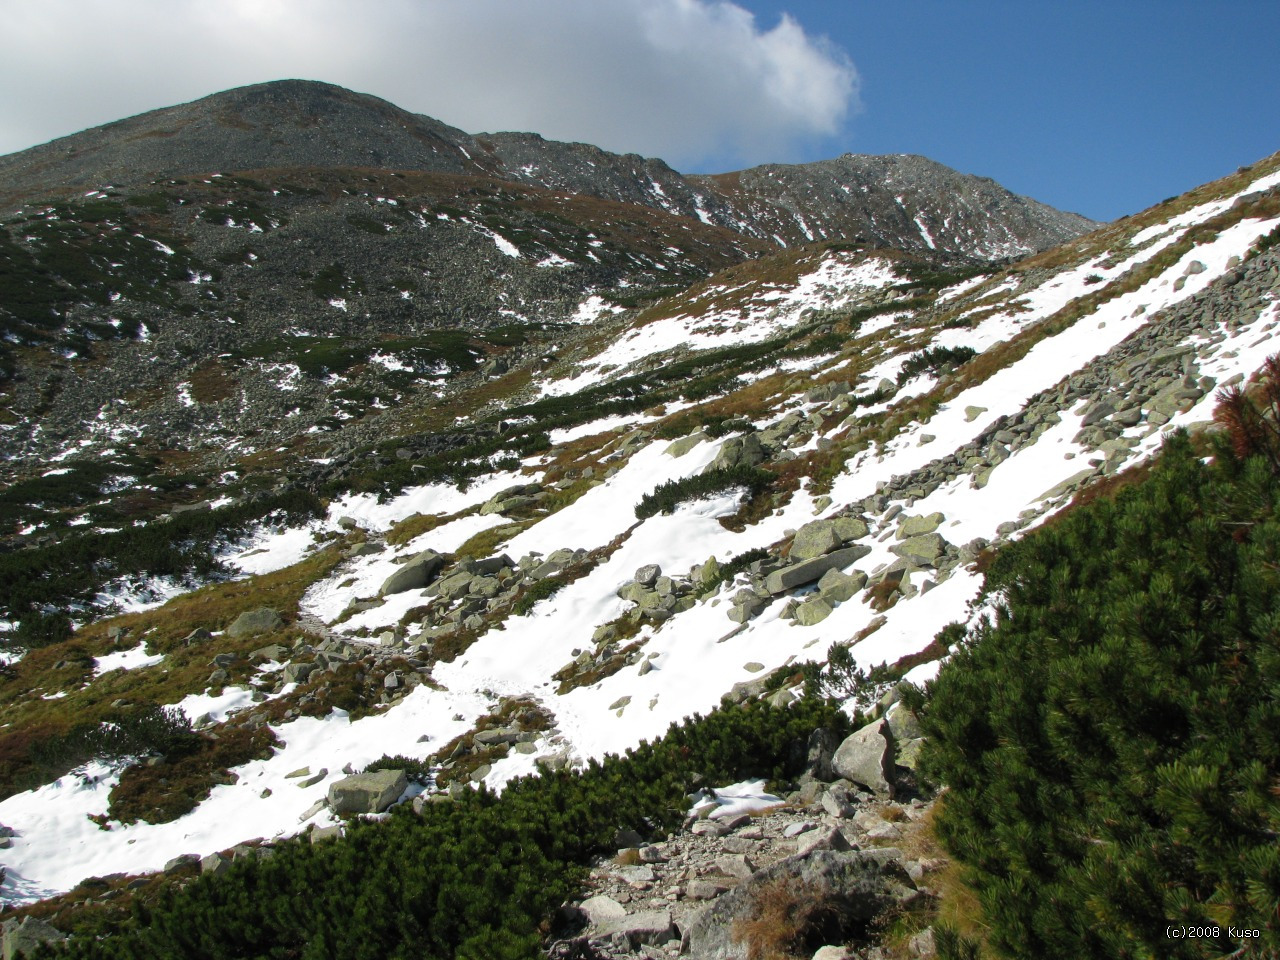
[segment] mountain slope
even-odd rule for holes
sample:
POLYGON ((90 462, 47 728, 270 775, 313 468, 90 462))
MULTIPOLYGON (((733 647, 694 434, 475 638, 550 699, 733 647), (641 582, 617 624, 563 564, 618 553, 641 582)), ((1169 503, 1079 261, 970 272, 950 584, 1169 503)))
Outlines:
POLYGON ((70 187, 128 186, 183 175, 254 171, 272 167, 369 168, 485 176, 667 211, 786 246, 826 239, 863 240, 882 246, 939 251, 955 256, 999 259, 1044 249, 1098 225, 1012 194, 989 180, 963 175, 923 158, 846 156, 831 161, 787 167, 773 165, 716 177, 684 177, 660 160, 612 154, 586 144, 549 142, 536 135, 517 133, 469 135, 430 118, 406 112, 383 100, 318 82, 290 80, 234 89, 183 105, 149 112, 0 159, 0 199, 25 200, 70 187))
MULTIPOLYGON (((168 520, 137 512, 114 533, 101 531, 103 504, 140 495, 118 481, 127 433, 112 454, 69 455, 41 478, 51 492, 79 475, 92 494, 56 508, 51 499, 8 502, 28 548, 0 555, 4 598, 39 597, 85 621, 72 638, 33 648, 6 672, 0 746, 7 786, 0 821, 16 829, 4 891, 25 900, 71 888, 86 873, 158 870, 174 853, 218 851, 253 836, 276 837, 337 821, 322 801, 326 786, 388 753, 427 764, 429 794, 480 782, 495 788, 541 764, 571 765, 627 748, 729 695, 787 703, 797 694, 797 665, 847 643, 856 663, 918 682, 933 675, 946 648, 933 640, 945 624, 970 619, 989 553, 1150 457, 1168 429, 1209 421, 1218 388, 1248 378, 1280 344, 1280 154, 1218 182, 1010 267, 940 273, 933 262, 905 252, 811 248, 737 263, 674 293, 580 325, 574 340, 526 357, 506 372, 462 385, 445 406, 424 410, 421 433, 387 433, 349 451, 321 456, 302 447, 257 450, 191 493, 214 503, 168 520), (74 722, 114 721, 145 703, 176 704, 208 734, 208 764, 175 789, 160 766, 97 763, 54 782, 57 765, 35 766, 74 722), (141 531, 217 555, 225 567, 199 589, 178 569, 122 552, 141 531), (57 514, 63 543, 34 546, 41 517, 57 514), (261 755, 230 752, 260 729, 273 734, 261 755), (178 794, 191 806, 179 815, 146 811, 178 794), (275 484, 297 494, 289 503, 263 496, 275 484), (97 535, 93 563, 72 551, 97 535), (78 595, 51 592, 76 572, 78 595)), ((37 606, 6 611, 31 631, 37 606)))

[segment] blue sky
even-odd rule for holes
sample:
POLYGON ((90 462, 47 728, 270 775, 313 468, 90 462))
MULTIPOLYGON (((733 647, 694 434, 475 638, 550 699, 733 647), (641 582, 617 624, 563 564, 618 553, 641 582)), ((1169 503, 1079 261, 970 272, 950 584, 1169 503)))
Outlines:
POLYGON ((862 111, 850 117, 841 134, 805 146, 812 158, 845 152, 922 154, 968 173, 990 176, 1012 190, 1097 219, 1111 219, 1134 212, 1280 150, 1280 1, 1232 0, 1227 3, 1137 0, 1046 2, 947 2, 943 0, 815 0, 781 3, 768 0, 738 0, 767 28, 785 11, 811 33, 823 34, 848 54, 859 73, 862 111))
POLYGON ((519 130, 662 158, 683 172, 721 172, 767 162, 801 162, 850 153, 920 153, 967 173, 992 177, 1012 190, 1100 220, 1129 214, 1280 150, 1276 105, 1280 98, 1280 0, 1234 0, 1219 4, 1178 0, 1066 0, 403 0, 0 0, 0 155, 97 125, 247 84, 289 78, 322 80, 374 95, 470 131, 519 130))

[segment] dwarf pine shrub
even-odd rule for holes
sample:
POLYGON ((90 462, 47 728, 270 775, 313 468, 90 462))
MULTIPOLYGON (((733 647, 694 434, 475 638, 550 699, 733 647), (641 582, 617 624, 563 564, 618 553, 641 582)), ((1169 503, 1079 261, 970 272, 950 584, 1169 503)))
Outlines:
POLYGON ((1279 947, 1280 835, 1280 566, 1280 482, 1273 459, 1255 451, 1238 458, 1225 438, 1208 466, 1185 434, 1170 439, 1148 479, 1081 507, 998 553, 987 575, 985 592, 997 604, 996 616, 973 629, 927 691, 927 762, 950 789, 939 823, 940 836, 968 870, 990 928, 989 942, 1003 956, 1033 958, 1198 958, 1270 954, 1279 947), (1171 940, 1168 929, 1200 926, 1203 936, 1171 940))

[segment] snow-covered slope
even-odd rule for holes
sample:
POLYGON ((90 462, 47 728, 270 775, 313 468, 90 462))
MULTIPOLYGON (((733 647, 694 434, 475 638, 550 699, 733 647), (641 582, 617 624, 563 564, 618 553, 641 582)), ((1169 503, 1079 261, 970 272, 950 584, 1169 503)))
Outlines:
MULTIPOLYGON (((276 601, 288 623, 254 644, 278 643, 254 659, 230 632, 196 640, 206 660, 225 648, 241 651, 235 670, 169 693, 170 700, 214 732, 252 721, 271 728, 280 742, 270 757, 238 765, 189 813, 165 824, 97 822, 123 769, 98 763, 0 803, 0 820, 17 833, 4 855, 6 897, 28 900, 67 890, 88 873, 155 871, 177 853, 204 853, 334 822, 321 801, 329 784, 385 754, 432 761, 441 782, 501 784, 542 764, 579 763, 659 735, 671 722, 716 705, 725 694, 789 699, 788 665, 822 659, 831 643, 848 643, 859 665, 898 664, 908 680, 924 681, 938 669, 930 644, 943 625, 971 617, 982 579, 973 562, 1067 506, 1076 491, 1152 456, 1166 431, 1211 420, 1217 388, 1248 378, 1280 345, 1280 255, 1266 241, 1280 226, 1280 161, 1271 161, 1002 271, 942 278, 911 256, 823 248, 740 265, 665 300, 589 322, 580 341, 544 361, 521 395, 474 413, 499 419, 507 435, 546 426, 551 446, 532 453, 498 449, 492 469, 461 486, 445 481, 335 497, 310 525, 263 526, 230 557, 243 576, 240 613, 272 576, 298 583, 294 601, 276 601), (700 496, 673 497, 671 513, 635 509, 662 485, 709 475, 700 496), (379 685, 355 708, 330 704, 353 662, 379 685), (475 729, 510 723, 514 706, 544 721, 498 739, 469 736, 475 729), (747 553, 732 579, 719 569, 747 553), (753 489, 750 466, 772 474, 753 489)), ((162 642, 177 601, 80 629, 78 640, 97 665, 94 675, 61 686, 34 660, 20 677, 30 703, 88 703, 100 683, 155 682, 189 662, 191 647, 162 642)), ((37 715, 15 702, 9 722, 37 715)))

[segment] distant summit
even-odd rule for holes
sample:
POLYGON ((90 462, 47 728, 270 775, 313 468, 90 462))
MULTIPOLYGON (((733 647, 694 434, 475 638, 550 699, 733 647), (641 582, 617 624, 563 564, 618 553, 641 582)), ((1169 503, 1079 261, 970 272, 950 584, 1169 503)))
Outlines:
POLYGON ((79 133, 0 159, 0 197, 13 202, 73 188, 138 185, 156 179, 235 172, 307 168, 364 168, 487 177, 663 210, 786 247, 831 239, 989 260, 1019 256, 1048 248, 1098 226, 1095 222, 1011 193, 989 179, 965 175, 922 157, 854 155, 802 165, 768 165, 712 176, 683 176, 659 159, 609 153, 589 144, 552 142, 532 133, 470 134, 375 97, 317 81, 285 80, 233 89, 182 105, 156 110, 79 133))

